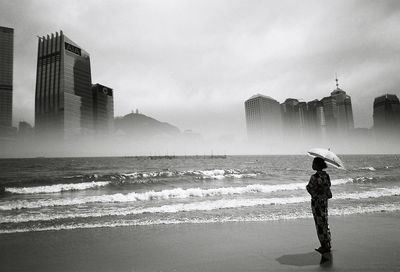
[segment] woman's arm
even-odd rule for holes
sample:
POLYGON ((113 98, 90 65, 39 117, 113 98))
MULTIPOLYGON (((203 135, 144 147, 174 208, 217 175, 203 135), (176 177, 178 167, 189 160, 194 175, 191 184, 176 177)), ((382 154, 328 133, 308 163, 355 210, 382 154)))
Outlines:
POLYGON ((310 178, 308 185, 307 184, 306 188, 309 194, 313 197, 317 195, 317 180, 313 174, 310 178))

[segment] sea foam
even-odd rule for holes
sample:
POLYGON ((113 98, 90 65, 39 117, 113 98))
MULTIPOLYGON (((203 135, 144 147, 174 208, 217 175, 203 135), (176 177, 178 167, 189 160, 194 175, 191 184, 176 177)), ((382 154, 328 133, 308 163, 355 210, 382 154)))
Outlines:
MULTIPOLYGON (((223 209, 252 207, 266 205, 282 205, 295 204, 309 202, 311 198, 307 195, 302 196, 290 197, 261 198, 243 199, 229 199, 211 200, 187 203, 170 204, 145 208, 126 207, 124 208, 116 207, 113 209, 103 209, 84 212, 72 212, 66 211, 58 213, 22 214, 6 216, 0 218, 0 223, 13 223, 35 221, 48 221, 62 219, 70 219, 111 216, 122 216, 144 214, 152 214, 159 213, 163 214, 184 212, 201 211, 209 211, 223 209)), ((333 200, 347 199, 352 200, 358 200, 363 199, 396 196, 400 195, 400 186, 393 188, 385 188, 362 192, 352 193, 344 193, 335 195, 333 200)))
MULTIPOLYGON (((255 184, 239 187, 227 187, 204 189, 198 187, 185 189, 180 188, 172 189, 168 189, 160 191, 153 191, 153 190, 140 193, 132 192, 133 193, 123 194, 119 193, 117 194, 94 196, 89 196, 76 198, 56 199, 24 200, 16 200, 4 202, 0 205, 0 210, 29 209, 57 206, 68 206, 95 203, 115 203, 158 200, 175 199, 182 199, 194 197, 200 198, 217 196, 232 195, 237 195, 255 193, 270 193, 280 191, 304 190, 307 184, 308 183, 291 183, 287 184, 279 184, 273 185, 259 184, 255 184)), ((332 180, 332 185, 340 185, 352 182, 354 180, 350 179, 342 179, 332 180)))
POLYGON ((100 181, 96 182, 94 181, 92 182, 77 183, 59 184, 49 185, 45 186, 23 187, 6 187, 5 191, 14 194, 37 194, 52 193, 56 193, 65 191, 69 191, 82 190, 91 189, 105 186, 111 183, 107 181, 100 181))
MULTIPOLYGON (((312 214, 308 211, 302 212, 294 212, 286 214, 268 214, 260 216, 254 216, 250 215, 231 217, 233 216, 222 216, 203 219, 195 218, 170 219, 138 220, 117 220, 109 222, 95 223, 81 223, 63 224, 43 227, 39 226, 28 228, 25 227, 21 228, 8 229, 0 230, 0 234, 11 233, 29 232, 52 231, 64 230, 81 229, 104 228, 108 228, 130 226, 168 225, 175 224, 203 224, 218 223, 241 222, 260 222, 284 220, 294 220, 298 219, 311 218, 312 214)), ((357 214, 364 214, 382 212, 396 212, 400 211, 400 204, 380 204, 378 205, 371 205, 365 206, 349 207, 338 209, 334 208, 329 210, 330 216, 341 216, 357 214)))

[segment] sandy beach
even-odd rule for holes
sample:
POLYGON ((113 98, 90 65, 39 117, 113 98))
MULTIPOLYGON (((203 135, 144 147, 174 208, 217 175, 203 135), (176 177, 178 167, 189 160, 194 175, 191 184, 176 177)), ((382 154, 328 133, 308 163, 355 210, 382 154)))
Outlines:
POLYGON ((2 271, 312 271, 319 270, 346 271, 400 271, 400 213, 380 213, 375 214, 340 217, 330 217, 333 244, 332 256, 326 256, 321 265, 321 255, 313 251, 318 244, 312 219, 261 222, 163 225, 72 230, 44 232, 34 232, 0 235, 0 262, 2 271))

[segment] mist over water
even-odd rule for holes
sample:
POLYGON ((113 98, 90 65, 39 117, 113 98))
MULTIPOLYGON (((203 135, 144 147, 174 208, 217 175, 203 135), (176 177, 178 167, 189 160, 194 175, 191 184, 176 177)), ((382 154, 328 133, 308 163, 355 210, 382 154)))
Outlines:
POLYGON ((393 154, 400 153, 399 136, 395 133, 375 133, 371 131, 355 131, 340 135, 329 135, 325 138, 310 134, 303 135, 295 132, 273 138, 250 140, 245 137, 230 137, 212 138, 200 137, 192 139, 183 134, 150 136, 146 138, 135 139, 135 137, 120 136, 84 137, 61 141, 53 138, 39 139, 34 137, 26 139, 0 143, 0 157, 49 157, 112 156, 151 156, 196 155, 200 156, 221 155, 239 155, 288 154, 306 154, 307 150, 316 147, 329 148, 336 153, 341 154, 393 154))

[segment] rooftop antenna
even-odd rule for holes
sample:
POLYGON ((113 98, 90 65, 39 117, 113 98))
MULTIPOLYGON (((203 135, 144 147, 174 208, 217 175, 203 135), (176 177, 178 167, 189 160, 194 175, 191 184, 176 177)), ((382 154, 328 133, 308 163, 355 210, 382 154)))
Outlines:
POLYGON ((336 86, 338 90, 339 87, 337 75, 337 73, 335 73, 336 77, 335 82, 336 80, 336 86))

